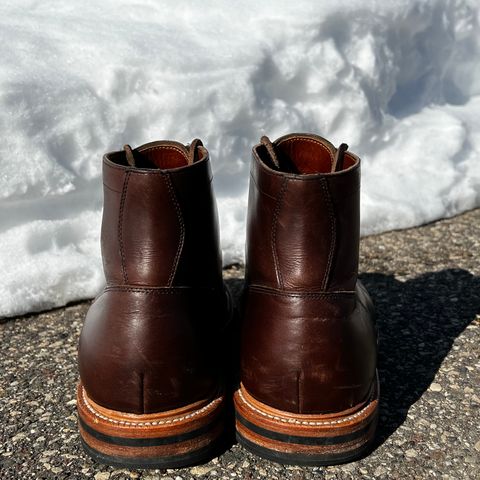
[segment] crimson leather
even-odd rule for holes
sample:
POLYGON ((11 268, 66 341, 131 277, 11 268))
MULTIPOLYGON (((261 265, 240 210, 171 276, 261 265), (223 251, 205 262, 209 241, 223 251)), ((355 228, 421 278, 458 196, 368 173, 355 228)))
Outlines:
POLYGON ((89 309, 81 335, 78 356, 81 384, 92 401, 111 410, 136 414, 146 414, 175 409, 202 400, 213 398, 218 393, 221 373, 219 369, 222 338, 230 307, 230 301, 222 280, 222 268, 216 207, 211 186, 212 177, 208 152, 198 139, 189 146, 169 141, 152 142, 133 150, 127 146, 123 150, 106 154, 103 159, 104 206, 101 236, 101 241, 106 287, 89 309))
POLYGON ((359 245, 360 160, 343 145, 338 149, 321 137, 309 134, 290 134, 271 143, 265 136, 253 149, 248 210, 246 257, 246 277, 241 355, 241 382, 246 391, 256 399, 269 407, 299 414, 324 414, 345 411, 366 401, 375 381, 376 363, 376 332, 373 320, 373 306, 366 290, 357 278, 359 245))

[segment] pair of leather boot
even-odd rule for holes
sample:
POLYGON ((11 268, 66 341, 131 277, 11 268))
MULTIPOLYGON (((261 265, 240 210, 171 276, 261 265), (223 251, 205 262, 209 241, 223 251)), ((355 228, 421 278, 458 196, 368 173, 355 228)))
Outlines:
MULTIPOLYGON (((104 207, 101 240, 106 287, 91 306, 82 331, 79 348, 80 381, 77 398, 80 432, 85 450, 101 463, 137 467, 173 468, 204 461, 216 452, 226 425, 229 395, 224 386, 225 376, 236 374, 224 366, 234 346, 231 339, 233 302, 223 282, 216 207, 212 191, 209 153, 198 139, 187 145, 165 140, 106 154, 103 159, 104 207)), ((347 462, 364 454, 374 436, 378 410, 378 385, 376 373, 376 339, 372 302, 358 278, 360 160, 342 144, 338 149, 321 137, 308 134, 290 134, 272 142, 265 136, 253 149, 248 208, 245 285, 241 305, 240 381, 233 396, 238 441, 257 455, 283 463, 319 465, 347 462)))

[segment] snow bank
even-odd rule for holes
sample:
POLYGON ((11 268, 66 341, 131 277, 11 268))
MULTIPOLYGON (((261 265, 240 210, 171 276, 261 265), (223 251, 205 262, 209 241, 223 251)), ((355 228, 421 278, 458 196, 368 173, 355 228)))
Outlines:
POLYGON ((152 140, 171 138, 186 142, 200 136, 211 151, 220 212, 225 263, 242 259, 250 148, 264 132, 273 138, 292 131, 315 131, 337 143, 344 141, 363 158, 362 232, 366 234, 415 225, 480 205, 480 85, 479 10, 475 3, 461 0, 415 1, 237 1, 228 8, 226 2, 206 1, 200 2, 136 0, 113 0, 76 2, 19 0, 0 4, 0 224, 0 317, 57 306, 96 294, 103 282, 99 246, 101 199, 101 153, 129 144, 136 145, 152 140))

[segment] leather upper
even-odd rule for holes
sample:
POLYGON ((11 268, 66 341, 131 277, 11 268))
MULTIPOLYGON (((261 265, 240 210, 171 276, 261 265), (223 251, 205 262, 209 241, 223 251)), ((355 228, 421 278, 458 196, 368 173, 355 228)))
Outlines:
POLYGON ((324 138, 307 134, 293 134, 280 138, 272 144, 261 143, 253 148, 247 227, 246 268, 241 364, 241 380, 249 392, 260 401, 278 409, 300 413, 325 413, 345 410, 364 401, 373 381, 376 367, 376 334, 372 319, 373 307, 366 291, 357 280, 359 239, 360 160, 350 152, 340 152, 324 138), (340 165, 338 172, 331 170, 340 165))
POLYGON ((218 347, 230 307, 230 301, 223 284, 217 213, 211 186, 211 172, 208 152, 197 139, 190 148, 175 142, 152 142, 136 149, 107 153, 103 160, 104 206, 101 236, 102 254, 107 285, 88 312, 82 332, 79 347, 79 369, 82 382, 89 396, 98 404, 114 410, 133 413, 152 413, 176 408, 214 395, 218 386, 218 347))
MULTIPOLYGON (((133 168, 125 165, 125 152, 115 152, 104 155, 103 163, 104 207, 101 237, 102 255, 107 284, 126 284, 156 286, 188 285, 217 286, 221 283, 221 259, 217 213, 211 185, 212 177, 208 152, 202 147, 204 154, 193 163, 167 168, 155 168, 155 163, 149 168, 133 168)), ((185 150, 184 146, 175 142, 154 142, 138 148, 135 152, 143 153, 148 152, 151 157, 154 152, 175 152, 185 150)))

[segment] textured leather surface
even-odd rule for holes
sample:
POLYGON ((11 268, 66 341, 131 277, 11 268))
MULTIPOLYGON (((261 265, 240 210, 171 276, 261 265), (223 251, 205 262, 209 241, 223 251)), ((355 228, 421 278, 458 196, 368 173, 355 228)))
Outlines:
POLYGON ((293 134, 278 139, 273 145, 277 159, 273 160, 264 143, 253 148, 247 227, 246 268, 246 283, 241 358, 241 379, 246 389, 260 401, 278 409, 301 413, 326 413, 344 410, 362 402, 369 391, 375 375, 376 361, 376 335, 372 319, 373 307, 366 291, 357 280, 359 237, 360 160, 354 154, 342 152, 341 170, 334 173, 336 149, 327 141, 315 135, 293 134))
POLYGON ((103 161, 104 207, 101 238, 104 267, 107 284, 105 291, 97 298, 87 314, 79 345, 79 369, 82 382, 90 397, 99 404, 114 410, 135 413, 152 413, 176 408, 212 396, 218 387, 220 348, 230 304, 222 279, 217 213, 211 187, 211 172, 208 154, 199 141, 194 141, 195 153, 177 142, 154 142, 129 152, 135 165, 130 167, 124 151, 106 154, 103 161))

